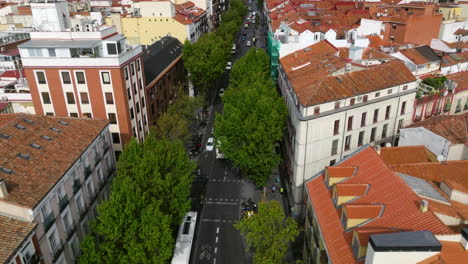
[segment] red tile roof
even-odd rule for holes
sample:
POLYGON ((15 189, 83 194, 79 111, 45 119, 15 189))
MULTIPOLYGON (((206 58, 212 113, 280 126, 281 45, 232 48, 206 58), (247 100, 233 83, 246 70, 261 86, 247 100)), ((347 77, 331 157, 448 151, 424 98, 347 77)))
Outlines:
POLYGON ((336 177, 340 178, 349 177, 353 176, 355 173, 357 168, 353 166, 348 167, 344 167, 340 166, 341 167, 326 167, 327 172, 329 176, 329 177, 333 178, 336 177))
POLYGON ((424 46, 408 49, 398 51, 410 60, 417 65, 433 62, 440 59, 430 47, 426 45, 427 46, 424 46))
POLYGON ((7 263, 7 260, 17 251, 23 242, 31 233, 37 224, 22 221, 0 215, 0 263, 7 263))
POLYGON ((385 147, 381 148, 380 156, 384 160, 386 164, 390 165, 399 164, 415 163, 426 162, 433 162, 437 161, 436 155, 434 154, 424 146, 420 145, 421 146, 409 146, 389 147, 385 147))
POLYGON ((57 117, 22 114, 0 114, 0 132, 11 136, 7 139, 0 138, 0 166, 13 170, 12 174, 0 173, 0 177, 5 180, 8 191, 8 195, 1 200, 28 208, 34 208, 69 169, 96 138, 108 125, 108 120, 57 117), (30 155, 30 159, 26 160, 17 157, 19 153, 30 155), (31 147, 32 143, 42 146, 39 150, 31 147), (25 126, 24 130, 16 128, 16 123, 25 126), (50 136, 52 140, 41 139, 41 135, 50 136), (51 126, 60 129, 60 133, 52 131, 51 126), (32 120, 33 125, 22 120, 26 118, 32 120), (68 125, 59 124, 58 121, 66 121, 68 125))
MULTIPOLYGON (((345 167, 354 166, 358 167, 356 174, 348 179, 343 183, 356 184, 370 184, 370 189, 368 193, 349 204, 380 204, 385 206, 381 216, 365 224, 361 227, 357 227, 351 230, 363 230, 371 227, 378 228, 391 228, 395 230, 410 231, 429 230, 436 234, 446 234, 452 232, 430 211, 423 213, 418 208, 421 200, 406 184, 400 177, 390 170, 375 151, 371 148, 367 147, 343 161, 334 167, 345 167)), ((351 247, 352 231, 345 232, 340 220, 340 212, 336 209, 332 199, 332 193, 325 184, 323 174, 306 183, 307 192, 314 212, 317 218, 318 223, 329 258, 332 263, 363 263, 365 260, 357 261, 351 247)))
POLYGON ((9 106, 10 106, 11 103, 9 102, 0 102, 0 112, 5 109, 9 106))
POLYGON ((468 62, 468 51, 464 51, 464 52, 448 54, 444 54, 442 58, 442 62, 441 63, 442 67, 446 67, 448 66, 466 62, 467 60, 468 62))
MULTIPOLYGON (((433 117, 413 124, 408 127, 423 127, 444 138, 448 140, 454 144, 468 144, 468 112, 467 114, 461 115, 446 116, 442 115, 433 117)), ((458 72, 456 76, 462 76, 462 74, 458 75, 458 72)), ((453 76, 448 78, 451 79, 455 77, 453 76)))
POLYGON ((378 36, 374 36, 368 35, 370 36, 366 36, 370 41, 370 42, 369 46, 373 48, 380 49, 381 47, 396 46, 397 46, 397 44, 386 41, 382 39, 378 36))
POLYGON ((18 12, 18 15, 32 15, 31 7, 29 6, 18 6, 17 8, 18 12))
MULTIPOLYGON (((371 59, 378 60, 388 60, 393 59, 395 58, 385 53, 375 49, 371 48, 365 48, 362 55, 362 59, 365 60, 373 60, 371 59)), ((349 57, 349 48, 343 47, 344 48, 339 48, 340 52, 340 56, 344 59, 348 59, 349 57)))
POLYGON ((368 204, 360 204, 348 203, 343 206, 346 210, 346 211, 348 218, 353 219, 373 219, 379 217, 381 213, 382 213, 384 209, 384 205, 368 204))
POLYGON ((468 263, 468 251, 462 247, 460 242, 444 241, 439 241, 442 245, 442 249, 440 253, 427 259, 417 263, 418 264, 457 264, 468 263))
POLYGON ((361 196, 365 194, 368 190, 370 186, 371 185, 365 184, 352 184, 340 183, 336 183, 335 186, 337 193, 338 196, 361 196))
MULTIPOLYGON (((446 77, 450 80, 456 81, 457 85, 455 92, 458 93, 462 91, 468 90, 468 71, 461 71, 463 72, 453 73, 455 74, 446 75, 446 77)), ((467 54, 468 56, 468 52, 466 52, 466 56, 467 54)), ((467 60, 468 58, 468 57, 467 55, 467 60)))

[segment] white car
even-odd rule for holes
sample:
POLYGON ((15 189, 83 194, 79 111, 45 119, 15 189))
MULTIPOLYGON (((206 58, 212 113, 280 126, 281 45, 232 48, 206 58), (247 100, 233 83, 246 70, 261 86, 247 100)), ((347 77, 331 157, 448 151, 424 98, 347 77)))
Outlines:
POLYGON ((226 70, 231 70, 232 66, 232 62, 228 61, 226 66, 226 70))
POLYGON ((213 137, 209 137, 206 144, 206 151, 213 151, 214 147, 214 139, 213 137))
POLYGON ((225 93, 225 89, 224 88, 220 88, 219 93, 219 97, 223 97, 224 93, 225 93))
POLYGON ((251 42, 249 41, 248 40, 246 44, 249 48, 251 46, 251 42))

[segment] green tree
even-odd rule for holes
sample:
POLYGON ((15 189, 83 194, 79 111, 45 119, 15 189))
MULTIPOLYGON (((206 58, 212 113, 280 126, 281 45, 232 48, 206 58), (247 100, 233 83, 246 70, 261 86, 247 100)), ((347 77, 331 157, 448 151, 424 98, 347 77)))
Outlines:
POLYGON ((259 203, 258 213, 253 215, 254 216, 244 218, 234 225, 246 239, 249 248, 254 249, 254 264, 282 264, 288 248, 288 243, 293 241, 299 233, 299 229, 297 224, 291 217, 285 217, 284 213, 278 201, 273 200, 271 201, 263 201, 259 203))
POLYGON ((190 207, 189 193, 192 180, 192 175, 195 165, 188 158, 181 142, 171 142, 167 140, 159 140, 150 135, 143 143, 139 144, 133 139, 124 150, 117 165, 117 177, 112 181, 110 198, 98 206, 98 216, 91 229, 91 235, 84 240, 81 246, 83 253, 79 260, 80 263, 165 263, 171 258, 175 240, 174 239, 176 231, 184 214, 190 207))
MULTIPOLYGON (((270 78, 264 78, 268 74, 254 72, 244 72, 244 78, 238 76, 223 97, 224 109, 222 114, 217 114, 215 118, 215 135, 221 142, 221 150, 228 159, 232 160, 235 166, 241 169, 244 176, 252 181, 258 186, 264 186, 270 177, 273 169, 279 164, 280 159, 275 150, 277 144, 283 137, 287 112, 285 103, 276 90, 270 78)), ((257 60, 253 56, 241 63, 252 64, 251 69, 263 68, 263 65, 253 65, 267 63, 268 61, 257 60)))

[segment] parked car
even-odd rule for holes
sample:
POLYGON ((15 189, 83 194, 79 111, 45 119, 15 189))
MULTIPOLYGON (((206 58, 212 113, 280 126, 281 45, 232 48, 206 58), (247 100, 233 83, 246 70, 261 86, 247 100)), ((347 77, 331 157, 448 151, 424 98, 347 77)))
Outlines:
POLYGON ((222 87, 219 91, 219 97, 223 97, 224 93, 225 93, 225 89, 223 88, 222 87))
POLYGON ((246 39, 244 35, 241 39, 243 40, 241 41, 245 41, 246 39))
POLYGON ((228 61, 226 66, 226 70, 231 70, 232 66, 232 62, 228 61))
POLYGON ((213 137, 209 137, 206 144, 206 151, 213 151, 214 149, 214 139, 213 137))
POLYGON ((249 41, 248 40, 246 45, 249 47, 251 46, 251 42, 249 41))

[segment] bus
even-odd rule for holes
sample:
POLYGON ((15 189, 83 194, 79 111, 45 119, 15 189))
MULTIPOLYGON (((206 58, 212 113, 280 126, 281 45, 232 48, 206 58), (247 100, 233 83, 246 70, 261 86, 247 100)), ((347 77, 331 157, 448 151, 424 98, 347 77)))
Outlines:
POLYGON ((185 214, 183 221, 179 229, 173 256, 171 264, 189 264, 192 246, 197 220, 197 212, 191 211, 185 214))

